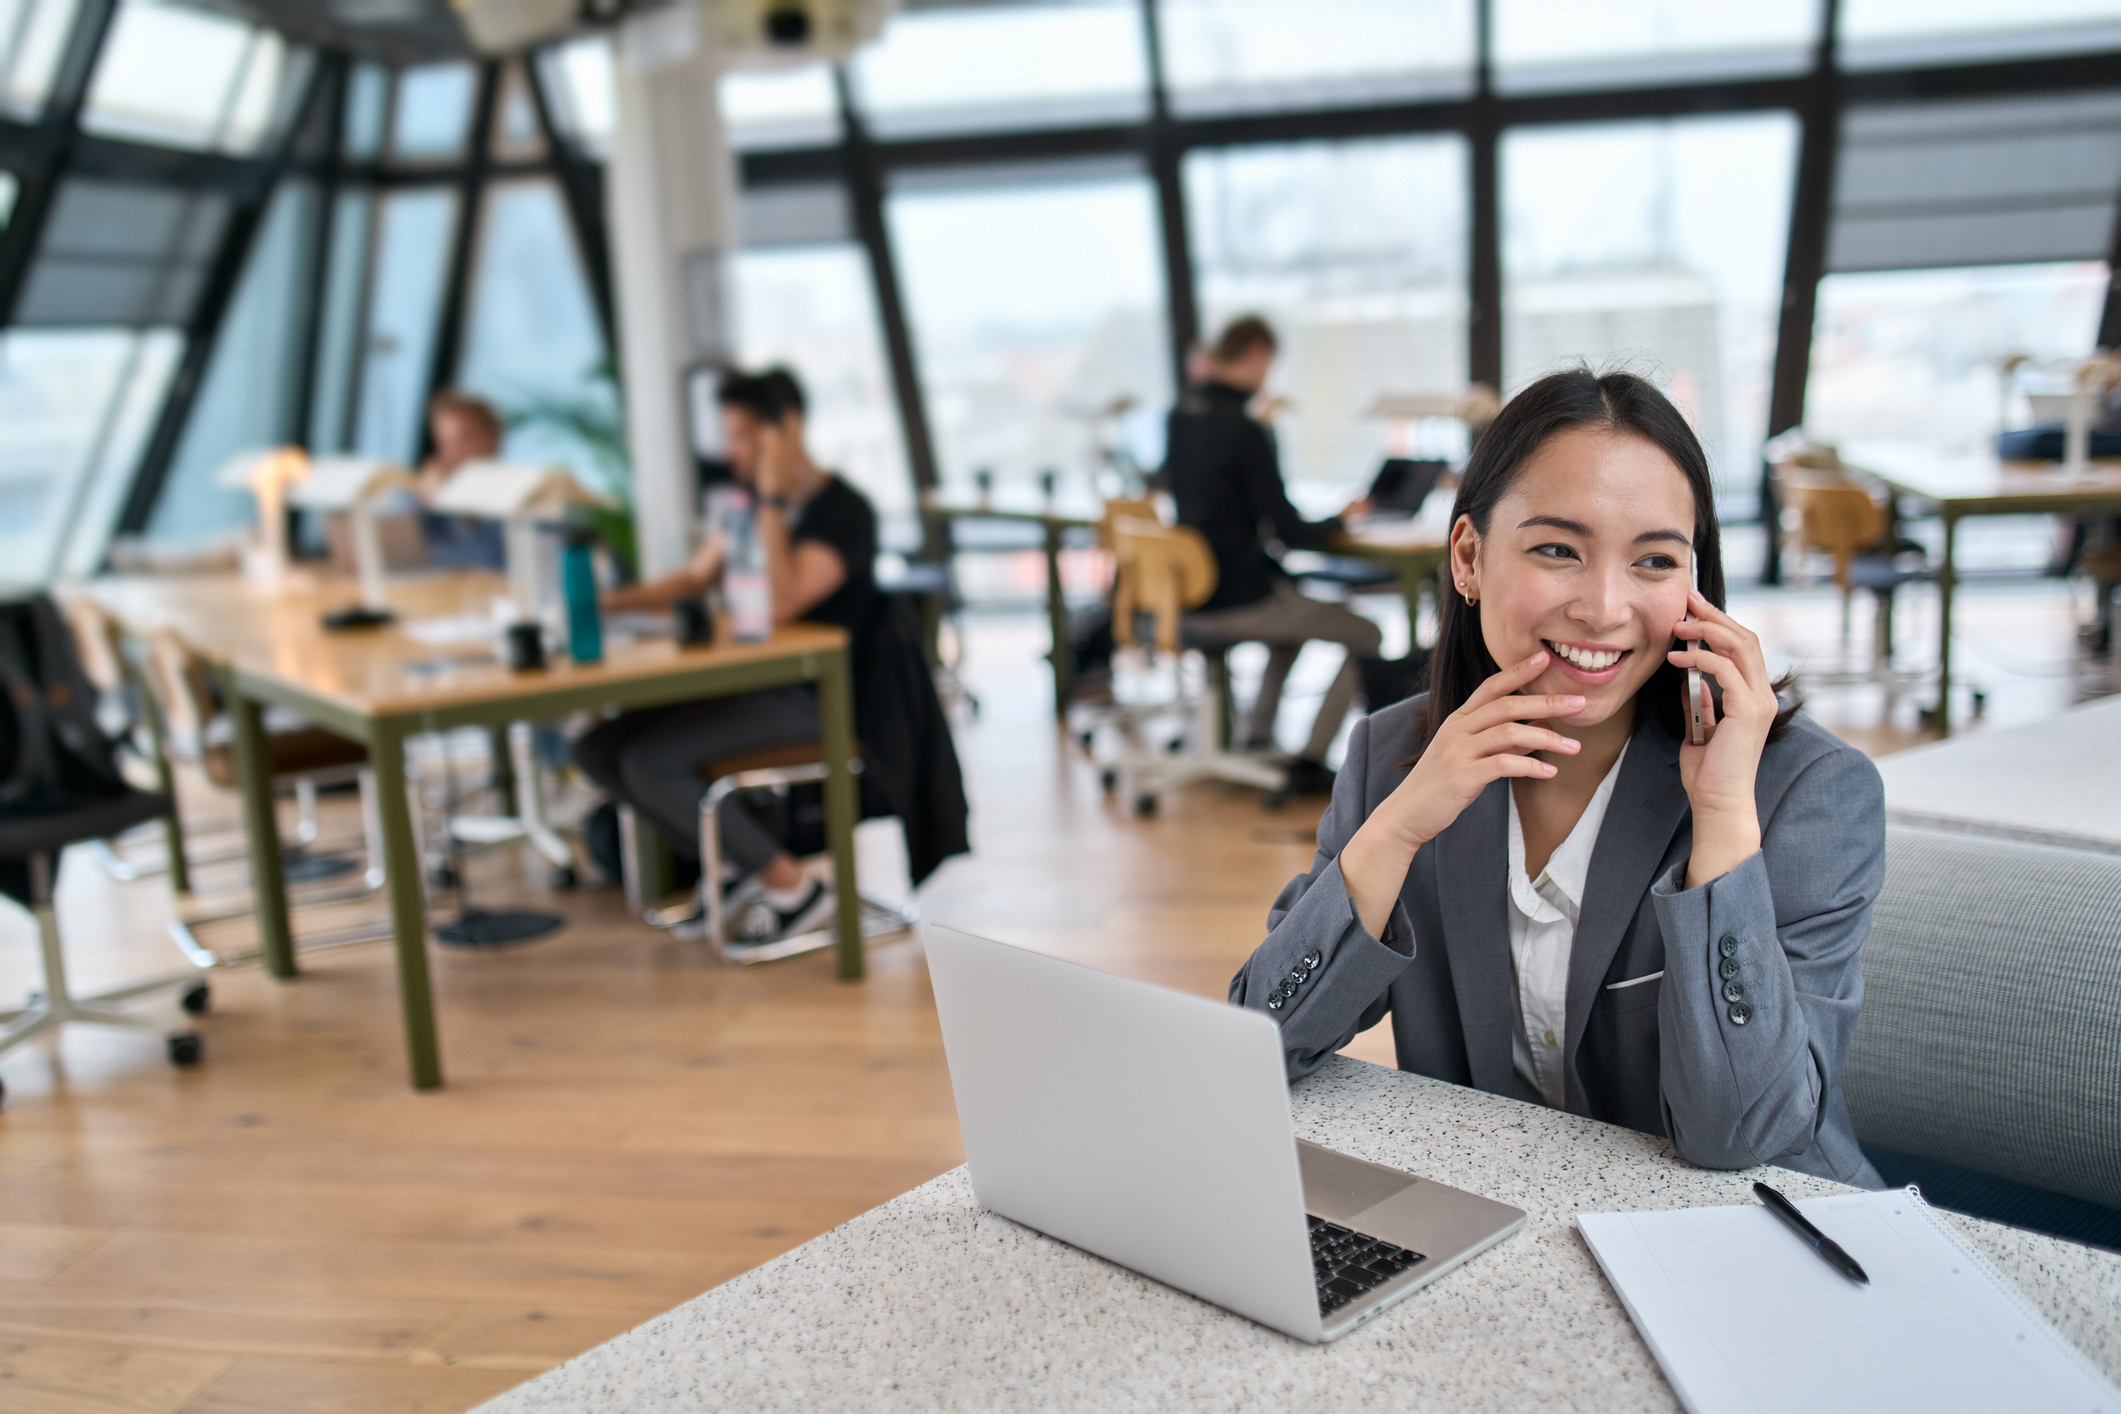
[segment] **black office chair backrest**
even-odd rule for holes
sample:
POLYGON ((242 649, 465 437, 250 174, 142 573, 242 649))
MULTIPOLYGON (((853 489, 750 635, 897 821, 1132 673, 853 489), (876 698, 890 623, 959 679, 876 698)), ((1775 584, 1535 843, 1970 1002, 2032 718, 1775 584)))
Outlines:
POLYGON ((40 595, 0 603, 0 814, 43 814, 75 804, 124 794, 128 789, 115 760, 115 747, 96 721, 97 694, 84 673, 71 634, 48 596, 40 595))

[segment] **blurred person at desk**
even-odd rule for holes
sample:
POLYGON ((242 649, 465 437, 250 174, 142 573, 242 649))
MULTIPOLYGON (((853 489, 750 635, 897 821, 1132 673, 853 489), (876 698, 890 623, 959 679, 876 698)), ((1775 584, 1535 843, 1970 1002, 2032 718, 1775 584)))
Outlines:
POLYGON ((1314 720, 1308 740, 1289 768, 1289 790, 1299 793, 1331 791, 1333 776, 1323 760, 1361 685, 1356 659, 1377 656, 1383 642, 1378 625, 1343 606, 1312 599, 1300 593, 1270 548, 1325 549, 1344 528, 1344 519, 1367 512, 1367 501, 1352 502, 1339 516, 1313 522, 1303 520, 1287 497, 1272 431, 1247 413, 1247 405, 1263 389, 1278 348, 1277 338, 1265 320, 1247 315, 1227 325, 1208 354, 1205 378, 1187 390, 1170 415, 1164 477, 1180 523, 1200 530, 1214 554, 1219 573, 1215 593, 1184 622, 1206 642, 1264 642, 1270 655, 1241 743, 1247 749, 1270 749, 1284 683, 1306 641, 1341 643, 1349 651, 1314 720))
MULTIPOLYGON (((863 798, 902 820, 916 885, 947 856, 967 851, 966 810, 957 758, 918 641, 874 580, 878 533, 875 511, 861 491, 816 464, 805 444, 805 398, 793 374, 776 368, 760 375, 731 374, 717 393, 728 461, 738 481, 754 493, 774 625, 798 621, 834 625, 849 632, 857 734, 863 744, 863 798)), ((621 714, 591 729, 576 745, 576 762, 606 791, 648 815, 675 850, 695 854, 701 800, 708 786, 700 768, 745 753, 820 740, 822 721, 814 688, 790 686, 621 714)), ((762 944, 824 926, 835 912, 833 890, 806 875, 769 822, 752 815, 738 792, 724 799, 717 816, 722 849, 738 878, 701 881, 701 889, 730 885, 740 943, 762 944)), ((722 578, 726 544, 713 528, 685 567, 655 580, 605 592, 607 611, 662 610, 704 594, 722 578)))
MULTIPOLYGON (((436 392, 427 409, 432 450, 418 470, 417 494, 422 503, 430 506, 445 485, 465 463, 498 457, 503 434, 502 421, 490 403, 449 388, 436 392)), ((500 570, 505 568, 504 532, 500 521, 421 510, 420 515, 428 565, 438 568, 478 568, 500 570)))

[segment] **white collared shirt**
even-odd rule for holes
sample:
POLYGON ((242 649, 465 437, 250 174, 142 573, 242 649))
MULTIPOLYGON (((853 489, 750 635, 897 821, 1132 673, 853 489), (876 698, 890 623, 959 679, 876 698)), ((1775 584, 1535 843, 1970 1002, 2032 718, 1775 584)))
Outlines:
POLYGON ((1513 1047, 1513 1066, 1553 1108, 1565 1108, 1563 1049, 1566 1036, 1566 1002, 1571 955, 1590 863, 1626 751, 1625 745, 1565 841, 1554 851, 1539 879, 1528 878, 1523 833, 1513 788, 1509 793, 1508 862, 1509 935, 1520 1016, 1513 1047))

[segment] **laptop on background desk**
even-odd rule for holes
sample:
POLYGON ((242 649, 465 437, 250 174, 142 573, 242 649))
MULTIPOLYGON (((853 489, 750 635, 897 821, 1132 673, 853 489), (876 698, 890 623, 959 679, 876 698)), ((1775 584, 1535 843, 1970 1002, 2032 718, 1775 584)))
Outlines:
POLYGON ((1128 979, 932 924, 923 934, 973 1186, 984 1207, 1309 1343, 1333 1340, 1520 1229, 1523 1211, 1295 1138, 1277 1026, 1261 1014, 1128 979))

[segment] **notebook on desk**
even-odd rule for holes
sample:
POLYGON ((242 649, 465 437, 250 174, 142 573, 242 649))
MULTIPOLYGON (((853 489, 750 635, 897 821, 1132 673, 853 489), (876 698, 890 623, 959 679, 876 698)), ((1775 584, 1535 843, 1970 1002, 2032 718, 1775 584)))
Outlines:
POLYGON ((1871 1285, 1860 1287, 1835 1272, 1762 1205, 1578 1215, 1580 1230, 1666 1376, 1691 1414, 1773 1410, 1836 1411, 2071 1411, 2075 1414, 2121 1414, 2121 1394, 1910 1188, 1808 1200, 1800 1205, 1808 1217, 1865 1267, 1871 1285))

